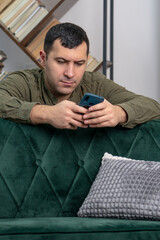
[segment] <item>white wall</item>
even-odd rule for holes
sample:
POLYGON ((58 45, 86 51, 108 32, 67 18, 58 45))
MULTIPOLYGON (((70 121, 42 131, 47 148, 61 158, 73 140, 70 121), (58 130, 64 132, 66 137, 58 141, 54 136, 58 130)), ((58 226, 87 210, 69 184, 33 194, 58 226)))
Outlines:
MULTIPOLYGON (((115 0, 115 19, 114 46, 114 81, 124 86, 131 91, 151 97, 160 102, 160 43, 160 18, 159 14, 160 4, 160 0, 115 0)), ((102 40, 103 28, 102 24, 103 6, 103 0, 66 0, 64 4, 56 11, 55 16, 60 17, 60 22, 72 22, 78 24, 86 30, 90 39, 91 49, 91 54, 95 56, 100 60, 102 57, 102 40)), ((12 71, 26 67, 34 67, 35 65, 7 36, 0 28, 0 49, 3 49, 7 54, 8 58, 5 62, 5 67, 8 71, 12 71)), ((48 7, 51 1, 47 0, 45 2, 48 7)))
POLYGON ((160 1, 158 0, 120 0, 115 0, 115 66, 115 81, 120 84, 137 93, 145 95, 153 98, 160 101, 160 33, 160 15, 159 17, 160 1))
POLYGON ((5 65, 4 70, 10 72, 17 70, 23 69, 25 68, 29 68, 36 67, 36 66, 31 60, 16 44, 3 32, 1 28, 0 29, 0 49, 4 51, 7 55, 7 60, 5 60, 4 65, 5 65))

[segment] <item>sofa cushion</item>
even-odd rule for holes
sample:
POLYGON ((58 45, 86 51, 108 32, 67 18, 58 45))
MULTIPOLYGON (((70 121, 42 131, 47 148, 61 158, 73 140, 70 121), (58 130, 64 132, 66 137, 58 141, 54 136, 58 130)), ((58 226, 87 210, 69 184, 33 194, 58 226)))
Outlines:
POLYGON ((85 217, 102 217, 113 218, 136 219, 160 220, 160 188, 159 190, 160 182, 160 162, 137 160, 121 157, 114 156, 110 154, 105 153, 103 158, 101 167, 87 197, 84 202, 78 213, 78 216, 85 217))
POLYGON ((130 239, 151 240, 155 240, 159 239, 160 233, 160 222, 153 221, 121 220, 117 219, 89 218, 65 217, 47 217, 43 218, 28 218, 6 219, 0 220, 0 240, 43 240, 80 240, 104 240, 108 239, 115 240, 126 240, 130 239))

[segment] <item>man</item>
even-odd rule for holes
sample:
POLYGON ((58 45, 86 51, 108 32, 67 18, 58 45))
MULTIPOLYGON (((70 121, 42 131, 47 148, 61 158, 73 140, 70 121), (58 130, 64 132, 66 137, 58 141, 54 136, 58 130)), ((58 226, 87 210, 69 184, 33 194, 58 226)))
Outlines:
POLYGON ((113 127, 119 124, 125 127, 131 128, 136 125, 152 119, 160 118, 160 105, 155 101, 146 97, 140 96, 128 91, 124 88, 109 80, 103 75, 99 73, 95 73, 85 72, 88 58, 89 48, 89 44, 88 37, 82 28, 70 23, 63 23, 52 27, 47 33, 44 44, 44 50, 40 51, 40 60, 44 67, 44 70, 36 69, 19 71, 11 74, 0 83, 0 117, 22 123, 43 124, 49 124, 56 128, 67 129, 77 129, 77 127, 113 127), (86 92, 103 96, 105 99, 103 102, 89 108, 88 110, 78 105, 81 99, 86 92))

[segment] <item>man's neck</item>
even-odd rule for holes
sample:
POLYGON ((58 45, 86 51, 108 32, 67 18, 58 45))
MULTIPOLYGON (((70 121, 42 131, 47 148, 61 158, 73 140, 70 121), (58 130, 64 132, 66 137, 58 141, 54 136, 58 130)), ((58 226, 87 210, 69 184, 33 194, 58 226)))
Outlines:
POLYGON ((62 101, 67 100, 70 98, 71 94, 67 95, 65 95, 57 97, 57 101, 58 103, 62 101))

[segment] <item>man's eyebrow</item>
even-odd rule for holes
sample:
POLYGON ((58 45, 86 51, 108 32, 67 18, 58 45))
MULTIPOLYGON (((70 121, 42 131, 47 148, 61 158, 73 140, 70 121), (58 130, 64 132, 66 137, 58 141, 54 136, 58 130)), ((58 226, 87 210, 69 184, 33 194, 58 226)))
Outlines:
MULTIPOLYGON (((66 62, 70 62, 70 60, 68 60, 62 57, 56 57, 55 60, 62 60, 66 62)), ((73 62, 78 63, 85 63, 87 61, 83 59, 76 61, 73 62)))
POLYGON ((61 57, 55 57, 56 60, 60 60, 67 61, 65 58, 61 57))
POLYGON ((74 62, 81 63, 79 62, 83 63, 87 61, 83 59, 81 60, 80 60, 74 62))

